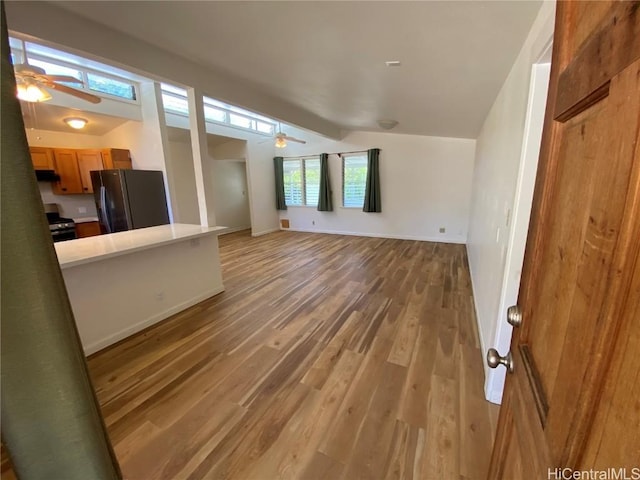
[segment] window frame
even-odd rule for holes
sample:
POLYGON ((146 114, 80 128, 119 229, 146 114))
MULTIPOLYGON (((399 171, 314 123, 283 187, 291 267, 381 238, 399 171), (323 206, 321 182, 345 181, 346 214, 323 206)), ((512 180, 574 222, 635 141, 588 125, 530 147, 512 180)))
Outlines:
MULTIPOLYGON (((82 84, 75 84, 71 87, 81 91, 93 94, 103 98, 136 105, 140 105, 140 87, 139 83, 131 79, 118 76, 111 73, 94 68, 88 67, 43 54, 30 52, 27 43, 31 43, 37 46, 41 46, 41 44, 29 40, 25 40, 18 36, 10 36, 10 40, 21 42, 22 47, 12 46, 10 48, 11 54, 16 53, 20 53, 20 63, 25 63, 25 51, 27 62, 33 60, 77 71, 81 77, 82 84), (90 88, 89 87, 88 74, 90 74, 120 82, 131 86, 133 91, 134 98, 132 99, 115 95, 90 88)), ((67 52, 42 45, 42 46, 56 51, 62 56, 67 55, 67 52)))
POLYGON ((368 159, 366 151, 361 153, 341 154, 342 166, 341 172, 342 188, 342 208, 351 209, 361 209, 364 207, 364 203, 366 191, 366 175, 368 172, 368 159), (364 158, 367 163, 365 166, 366 168, 363 190, 362 205, 346 205, 345 202, 346 197, 345 192, 345 178, 346 160, 353 157, 358 158, 364 158))
MULTIPOLYGON (((286 193, 285 196, 285 204, 289 207, 298 207, 317 208, 319 201, 319 191, 318 194, 318 201, 314 204, 307 204, 307 169, 306 162, 312 160, 320 161, 320 155, 314 155, 312 156, 299 157, 297 158, 283 159, 283 185, 284 183, 284 164, 288 162, 292 163, 296 162, 300 164, 301 178, 301 203, 289 204, 291 203, 286 203, 286 193)), ((318 190, 319 188, 319 180, 318 182, 318 190)))
MULTIPOLYGON (((273 137, 277 131, 277 122, 269 118, 225 103, 210 97, 202 96, 203 107, 205 111, 205 122, 232 128, 267 137, 273 137), (207 108, 222 113, 222 121, 211 117, 207 117, 207 108), (238 120, 243 119, 247 121, 249 125, 248 127, 240 125, 232 122, 232 117, 238 120), (259 124, 269 127, 269 131, 260 130, 259 124)), ((188 104, 185 110, 179 110, 168 106, 164 99, 168 97, 188 103, 186 90, 171 84, 162 82, 161 85, 161 94, 163 98, 163 109, 170 114, 186 117, 189 115, 188 104)))

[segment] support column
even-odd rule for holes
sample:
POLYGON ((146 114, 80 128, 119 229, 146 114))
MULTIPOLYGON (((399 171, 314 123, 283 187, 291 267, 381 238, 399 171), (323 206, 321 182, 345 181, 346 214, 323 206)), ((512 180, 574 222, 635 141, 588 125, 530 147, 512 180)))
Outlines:
POLYGON ((189 114, 189 120, 193 160, 201 226, 216 226, 215 210, 214 210, 212 186, 209 180, 211 172, 210 171, 205 117, 204 116, 203 95, 200 90, 193 88, 188 88, 187 91, 189 114))

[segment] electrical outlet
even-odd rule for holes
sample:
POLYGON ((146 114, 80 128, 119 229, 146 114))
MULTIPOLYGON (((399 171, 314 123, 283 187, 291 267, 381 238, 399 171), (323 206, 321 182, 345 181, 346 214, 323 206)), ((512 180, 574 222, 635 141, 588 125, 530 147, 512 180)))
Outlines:
POLYGON ((440 227, 439 229, 439 233, 444 233, 446 232, 446 228, 444 227, 440 227))
POLYGON ((82 214, 87 212, 87 208, 85 207, 79 207, 78 209, 78 213, 82 214))

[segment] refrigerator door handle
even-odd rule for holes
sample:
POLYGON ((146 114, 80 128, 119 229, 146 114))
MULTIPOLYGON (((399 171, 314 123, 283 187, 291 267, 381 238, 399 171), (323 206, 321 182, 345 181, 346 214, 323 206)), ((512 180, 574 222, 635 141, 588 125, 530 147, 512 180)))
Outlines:
POLYGON ((112 233, 112 228, 109 219, 107 211, 106 189, 104 185, 100 186, 100 202, 102 219, 108 233, 112 233))

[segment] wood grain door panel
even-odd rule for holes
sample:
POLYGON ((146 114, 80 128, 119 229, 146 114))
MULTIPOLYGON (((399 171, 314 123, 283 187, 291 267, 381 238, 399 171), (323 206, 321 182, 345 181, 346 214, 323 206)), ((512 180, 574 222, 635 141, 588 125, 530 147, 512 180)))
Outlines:
POLYGON ((67 149, 54 149, 55 169, 60 178, 58 182, 54 183, 53 188, 54 193, 59 194, 76 194, 83 193, 83 190, 75 150, 67 149))
POLYGON ((103 161, 101 152, 98 150, 78 150, 76 151, 83 192, 86 193, 93 193, 93 188, 90 173, 92 171, 103 169, 103 161))
POLYGON ((639 388, 635 388, 639 367, 629 353, 640 337, 638 315, 639 280, 634 280, 640 241, 640 2, 606 2, 593 9, 588 2, 559 2, 557 12, 553 62, 537 182, 519 300, 523 317, 522 327, 514 331, 511 349, 516 368, 507 382, 489 478, 547 478, 547 468, 631 467, 640 457, 637 436, 625 433, 625 423, 610 417, 624 413, 631 425, 640 425, 639 388))

